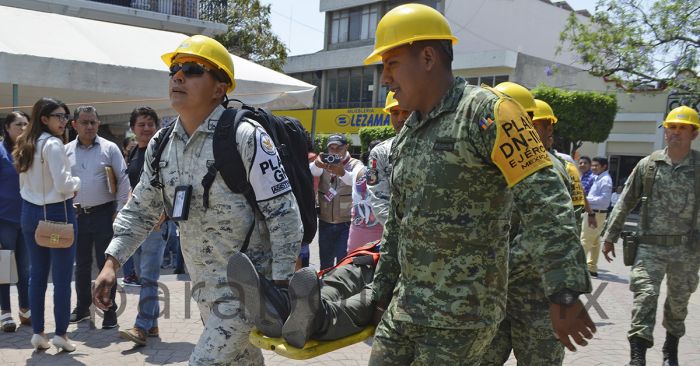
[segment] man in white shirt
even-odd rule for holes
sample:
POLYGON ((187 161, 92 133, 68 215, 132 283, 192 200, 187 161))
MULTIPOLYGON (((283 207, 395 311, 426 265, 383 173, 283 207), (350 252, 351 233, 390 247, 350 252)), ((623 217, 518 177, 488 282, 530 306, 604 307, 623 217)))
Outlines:
MULTIPOLYGON (((100 123, 96 109, 91 106, 78 106, 75 111, 72 125, 78 134, 76 139, 66 145, 66 152, 71 164, 72 175, 79 177, 82 183, 82 188, 74 200, 76 207, 78 230, 76 254, 75 283, 77 302, 69 320, 74 323, 90 318, 90 307, 92 303, 91 291, 93 252, 99 269, 103 267, 105 260, 104 253, 113 235, 112 223, 116 214, 125 204, 128 198, 129 184, 125 161, 121 151, 117 145, 97 135, 100 123)), ((102 328, 109 329, 117 326, 116 305, 113 301, 112 307, 104 313, 102 328)), ((116 293, 116 285, 111 294, 113 300, 116 293)))
POLYGON ((608 172, 608 162, 606 158, 602 157, 596 157, 592 159, 591 168, 594 175, 594 181, 586 197, 592 212, 588 214, 589 220, 582 222, 581 238, 581 242, 588 259, 588 268, 591 276, 597 277, 597 263, 600 252, 600 237, 607 215, 608 208, 610 204, 613 184, 610 176, 608 172), (592 224, 595 220, 595 226, 592 224))
POLYGON ((351 219, 353 178, 363 165, 359 160, 352 158, 348 152, 346 138, 342 135, 336 134, 330 136, 327 143, 328 154, 321 154, 310 165, 310 171, 315 176, 320 176, 318 191, 319 217, 319 252, 321 269, 332 267, 336 260, 340 261, 347 254, 347 244, 351 219))

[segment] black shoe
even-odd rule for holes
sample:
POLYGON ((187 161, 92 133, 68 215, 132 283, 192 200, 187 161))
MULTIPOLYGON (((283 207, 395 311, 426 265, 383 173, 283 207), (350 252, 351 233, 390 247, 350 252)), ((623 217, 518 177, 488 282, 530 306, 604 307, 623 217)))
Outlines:
POLYGON ((277 310, 274 307, 264 296, 262 291, 260 278, 254 266, 248 257, 244 253, 238 252, 229 259, 227 270, 228 283, 235 295, 237 294, 245 309, 251 317, 256 327, 265 335, 269 337, 280 337, 282 333, 282 328, 284 321, 277 310))
POLYGON ((678 359, 678 350, 679 338, 667 332, 666 335, 666 339, 662 349, 663 359, 662 366, 679 366, 678 359))
POLYGON ((69 320, 70 323, 76 323, 80 322, 84 320, 87 320, 91 318, 90 312, 88 311, 81 311, 77 308, 75 308, 71 313, 69 320))
POLYGON ((308 340, 318 329, 319 322, 318 317, 322 307, 320 293, 320 281, 315 271, 310 268, 302 268, 293 275, 289 285, 289 293, 291 300, 291 311, 289 316, 282 329, 282 335, 289 345, 302 349, 308 340))
POLYGON ((117 319, 116 311, 114 310, 108 310, 103 313, 104 318, 103 319, 102 325, 102 329, 110 329, 114 328, 118 326, 117 319))
POLYGON ((625 366, 646 366, 646 349, 650 347, 649 341, 638 337, 632 337, 629 339, 630 345, 630 362, 625 366))
POLYGON ((598 273, 597 272, 589 271, 591 277, 597 278, 598 277, 598 273))

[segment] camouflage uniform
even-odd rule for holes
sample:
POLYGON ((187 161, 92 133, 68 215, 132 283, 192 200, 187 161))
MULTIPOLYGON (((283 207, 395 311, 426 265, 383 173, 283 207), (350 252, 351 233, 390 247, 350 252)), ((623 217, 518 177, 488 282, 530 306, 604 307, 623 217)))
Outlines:
MULTIPOLYGON (((545 295, 540 274, 531 256, 523 247, 521 242, 523 232, 520 226, 518 210, 512 214, 511 232, 514 236, 510 243, 508 290, 505 319, 499 324, 497 332, 481 361, 481 366, 503 365, 508 359, 512 349, 519 366, 536 365, 561 365, 564 358, 564 347, 554 335, 549 314, 549 301, 545 295)), ((550 152, 549 156, 558 175, 564 184, 572 191, 573 183, 565 166, 567 162, 550 152)))
POLYGON ((463 78, 456 78, 454 84, 435 108, 422 120, 413 112, 394 142, 392 152, 391 207, 384 234, 381 254, 373 284, 373 299, 380 305, 394 295, 375 333, 370 365, 408 364, 415 358, 415 364, 477 365, 505 314, 506 298, 509 221, 514 206, 520 212, 524 228, 522 246, 531 256, 540 272, 544 294, 549 295, 566 288, 583 293, 591 290, 582 249, 576 236, 575 223, 568 193, 557 173, 553 170, 546 152, 524 111, 516 102, 479 87, 467 86, 463 78), (504 157, 513 165, 513 171, 503 164, 504 157), (517 153, 510 139, 518 137, 517 153))
POLYGON ((695 185, 700 184, 696 179, 695 169, 700 169, 700 152, 694 150, 679 164, 673 165, 665 150, 653 152, 639 162, 625 184, 624 189, 607 222, 604 240, 615 243, 620 236, 627 214, 637 205, 644 193, 644 176, 649 164, 657 164, 651 194, 647 199, 646 215, 642 215, 640 226, 642 230, 637 255, 631 270, 630 289, 634 294, 631 328, 627 336, 642 338, 653 344, 653 335, 658 297, 662 280, 666 274, 668 292, 664 307, 664 316, 663 325, 669 333, 677 337, 682 337, 685 333, 684 321, 686 317, 689 298, 698 286, 698 271, 700 267, 700 240, 697 233, 700 228, 700 219, 692 223, 693 213, 700 198, 695 196, 695 185), (690 240, 693 230, 697 234, 690 240))
MULTIPOLYGON (((247 254, 264 275, 275 280, 288 280, 293 273, 302 235, 302 224, 293 194, 287 194, 290 190, 283 190, 273 197, 258 203, 261 213, 255 215, 243 195, 232 193, 219 174, 211 187, 208 209, 204 209, 201 180, 214 160, 212 148, 213 133, 224 108, 219 105, 189 138, 178 120, 160 162, 160 177, 165 186, 164 198, 160 190, 150 185, 153 173, 151 163, 155 140, 151 140, 146 152, 144 169, 139 184, 135 187, 132 198, 116 218, 114 225, 115 235, 106 253, 124 263, 150 231, 165 206, 169 213, 176 185, 192 185, 189 219, 179 222, 183 255, 194 284, 192 296, 199 306, 205 327, 190 359, 190 365, 260 365, 264 363, 261 352, 247 341, 251 324, 247 322, 239 302, 227 284, 227 264, 229 256, 240 250, 251 224, 255 223, 247 254)), ((260 190, 272 188, 262 173, 271 173, 269 168, 263 171, 258 159, 278 159, 274 146, 269 147, 269 137, 256 122, 241 124, 237 131, 238 148, 257 198, 266 197, 266 192, 260 190)))
POLYGON ((374 185, 368 185, 369 197, 369 201, 375 215, 382 225, 385 225, 389 214, 390 185, 390 181, 392 167, 390 158, 392 145, 396 137, 392 137, 375 146, 370 152, 368 162, 376 161, 377 181, 374 185))

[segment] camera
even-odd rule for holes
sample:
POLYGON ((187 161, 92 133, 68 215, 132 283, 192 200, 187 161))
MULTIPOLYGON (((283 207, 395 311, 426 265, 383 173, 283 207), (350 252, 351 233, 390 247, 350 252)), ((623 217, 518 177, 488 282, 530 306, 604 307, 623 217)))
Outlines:
POLYGON ((340 156, 336 154, 328 154, 322 153, 321 156, 321 160, 323 163, 330 164, 339 164, 341 160, 340 156))

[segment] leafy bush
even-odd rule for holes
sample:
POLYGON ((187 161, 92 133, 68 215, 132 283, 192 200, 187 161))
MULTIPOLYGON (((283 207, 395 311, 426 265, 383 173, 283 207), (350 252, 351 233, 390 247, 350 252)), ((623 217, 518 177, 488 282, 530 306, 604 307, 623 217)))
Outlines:
POLYGON ((360 128, 359 133, 360 138, 361 142, 361 150, 363 153, 367 151, 369 143, 375 140, 379 140, 382 141, 394 136, 395 136, 395 132, 392 126, 378 126, 376 127, 366 127, 360 128))

